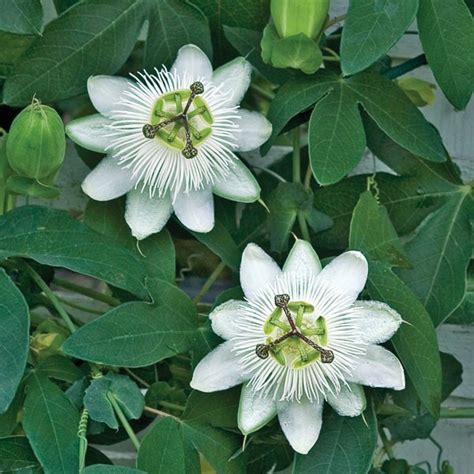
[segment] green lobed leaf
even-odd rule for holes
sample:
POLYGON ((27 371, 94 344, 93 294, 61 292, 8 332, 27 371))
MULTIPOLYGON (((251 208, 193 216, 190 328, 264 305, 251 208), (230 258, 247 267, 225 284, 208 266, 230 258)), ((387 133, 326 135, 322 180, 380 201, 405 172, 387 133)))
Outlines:
POLYGON ((131 302, 123 304, 109 311, 104 315, 80 328, 62 345, 65 353, 76 358, 112 366, 127 367, 139 367, 146 366, 190 349, 194 343, 197 333, 197 316, 195 307, 185 293, 167 282, 156 280, 154 289, 152 293, 156 300, 152 303, 138 302, 131 302))
POLYGON ((79 467, 79 439, 77 435, 79 420, 79 414, 66 395, 53 383, 49 381, 47 377, 33 371, 28 379, 26 400, 24 405, 23 422, 23 427, 33 450, 40 462, 45 472, 52 472, 56 474, 77 472, 79 467))
POLYGON ((172 282, 175 280, 175 251, 172 239, 168 231, 164 229, 157 234, 154 234, 145 239, 138 244, 136 239, 131 235, 131 232, 124 218, 125 210, 124 200, 115 200, 103 202, 89 200, 84 215, 84 222, 95 231, 113 238, 128 248, 141 263, 145 271, 145 275, 149 278, 157 278, 172 282))
MULTIPOLYGON (((398 235, 407 235, 414 231, 423 220, 442 205, 446 200, 462 192, 462 183, 452 162, 439 163, 429 162, 404 150, 388 138, 371 120, 364 116, 364 123, 369 147, 379 159, 401 176, 378 172, 375 179, 379 193, 380 202, 386 207, 398 235)), ((332 218, 334 224, 332 228, 318 235, 319 243, 324 247, 338 249, 346 249, 349 226, 353 210, 358 201, 360 194, 367 189, 367 175, 351 177, 333 186, 321 188, 315 191, 315 207, 332 218)))
POLYGON ((134 382, 127 376, 110 373, 102 377, 93 380, 85 392, 84 399, 84 407, 88 409, 90 418, 96 421, 106 423, 111 429, 118 429, 119 425, 110 397, 114 397, 128 419, 137 419, 141 416, 144 406, 144 398, 135 382, 134 382))
POLYGON ((324 412, 322 429, 317 442, 307 455, 295 455, 292 472, 300 474, 312 473, 325 474, 358 473, 367 473, 372 463, 373 454, 377 446, 377 427, 375 414, 371 404, 364 413, 364 418, 360 416, 354 418, 337 415, 333 410, 326 406, 324 412))
POLYGON ((23 436, 14 436, 10 437, 0 438, 0 472, 27 472, 33 474, 42 472, 41 467, 32 450, 27 438, 23 436))
POLYGON ((145 299, 149 297, 145 284, 145 270, 142 263, 133 253, 112 239, 98 234, 83 224, 69 216, 66 212, 49 208, 30 206, 26 206, 15 209, 0 218, 0 258, 15 256, 30 258, 46 265, 62 267, 103 280, 115 286, 129 291, 139 297, 145 299))
POLYGON ((428 216, 418 228, 414 236, 405 245, 406 252, 414 268, 398 271, 399 276, 411 288, 421 301, 431 316, 436 327, 445 321, 464 299, 466 288, 466 271, 470 261, 471 255, 470 237, 472 232, 470 218, 473 214, 473 205, 470 195, 470 187, 466 186, 448 200, 443 206, 428 216))
POLYGON ((150 25, 146 42, 144 64, 149 71, 164 64, 170 67, 176 57, 179 48, 188 44, 193 44, 201 48, 208 57, 212 60, 212 48, 210 32, 208 21, 201 11, 197 9, 192 5, 180 0, 152 0, 149 21, 150 25))
POLYGON ((192 4, 201 9, 209 20, 212 35, 214 54, 217 65, 234 58, 235 53, 227 41, 224 34, 224 26, 244 28, 257 31, 261 31, 268 21, 270 14, 269 8, 270 0, 240 0, 237 2, 233 0, 192 0, 192 4))
POLYGON ((419 0, 419 7, 417 19, 421 42, 431 68, 436 79, 449 101, 458 109, 464 109, 469 102, 473 89, 472 77, 474 69, 474 26, 471 14, 467 6, 463 0, 452 0, 448 2, 441 0, 419 0))
POLYGON ((362 71, 382 57, 400 38, 414 20, 418 7, 418 0, 386 0, 382 1, 366 0, 351 0, 342 32, 341 47, 341 65, 344 75, 351 75, 362 71))
POLYGON ((37 35, 41 34, 43 23, 43 10, 40 0, 0 0, 0 10, 2 14, 0 17, 0 30, 6 32, 21 34, 33 34, 37 35))
POLYGON ((441 365, 436 335, 432 321, 423 306, 410 289, 391 269, 392 264, 381 258, 380 253, 375 253, 372 244, 378 239, 380 248, 390 248, 393 244, 394 229, 386 231, 391 225, 385 210, 366 194, 361 197, 354 211, 350 231, 350 248, 365 252, 369 262, 369 272, 367 288, 372 299, 384 302, 397 311, 405 321, 392 338, 391 341, 421 401, 426 408, 434 417, 438 417, 441 398, 441 365), (372 234, 369 240, 364 237, 368 229, 372 234), (380 224, 385 220, 385 224, 380 224))
POLYGON ((312 167, 318 182, 324 185, 335 183, 344 176, 360 161, 365 145, 363 124, 358 109, 359 104, 382 130, 395 142, 405 149, 427 160, 440 162, 446 160, 447 155, 438 132, 423 116, 417 108, 394 83, 376 74, 363 73, 343 80, 329 71, 321 71, 313 78, 291 80, 280 89, 271 105, 268 116, 273 125, 272 135, 262 150, 266 152, 290 119, 309 108, 317 101, 310 120, 309 148, 312 167))
POLYGON ((186 473, 187 463, 193 463, 195 470, 199 464, 199 460, 197 455, 189 444, 187 444, 183 438, 182 428, 179 420, 173 417, 163 417, 157 421, 151 430, 144 438, 138 452, 137 463, 137 467, 149 473, 159 474, 172 472, 178 474, 182 474, 186 473))
POLYGON ((135 44, 146 13, 146 4, 141 0, 86 0, 75 5, 60 16, 48 24, 42 36, 37 38, 15 66, 5 82, 3 99, 5 103, 11 106, 20 106, 28 104, 34 95, 43 101, 50 102, 75 96, 85 91, 88 77, 94 74, 113 74, 121 67, 131 52, 135 44))
POLYGON ((43 374, 48 377, 67 382, 72 383, 84 377, 84 373, 69 359, 58 355, 54 355, 41 361, 36 368, 36 372, 39 374, 43 374))
POLYGON ((13 65, 23 53, 31 44, 35 38, 33 35, 22 35, 9 33, 0 31, 0 44, 3 46, 0 49, 0 79, 8 76, 11 72, 13 65))
POLYGON ((353 92, 347 88, 336 86, 332 93, 324 97, 316 104, 310 119, 309 132, 309 147, 311 167, 314 175, 321 184, 331 184, 340 180, 357 165, 364 152, 366 145, 365 134, 360 132, 363 127, 361 118, 357 103, 357 99, 353 92))
POLYGON ((0 269, 0 361, 0 413, 4 413, 8 408, 15 396, 16 392, 24 373, 28 355, 29 333, 29 327, 30 323, 28 306, 22 294, 17 288, 3 269, 0 269))
POLYGON ((230 461, 231 456, 240 448, 241 437, 222 428, 236 428, 236 415, 240 390, 229 391, 209 394, 193 392, 188 401, 185 413, 181 419, 171 417, 161 418, 143 439, 138 455, 137 466, 147 472, 155 474, 166 473, 172 468, 172 473, 200 473, 199 463, 196 451, 200 452, 218 473, 245 473, 242 456, 230 461))

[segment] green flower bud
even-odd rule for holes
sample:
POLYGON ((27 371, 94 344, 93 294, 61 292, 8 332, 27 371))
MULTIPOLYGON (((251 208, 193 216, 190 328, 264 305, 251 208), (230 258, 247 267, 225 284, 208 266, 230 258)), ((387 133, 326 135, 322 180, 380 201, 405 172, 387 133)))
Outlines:
POLYGON ((13 122, 8 136, 7 147, 7 155, 10 166, 19 176, 38 179, 45 178, 56 172, 60 167, 64 159, 65 149, 65 141, 64 126, 60 117, 54 109, 41 104, 37 99, 33 103, 20 112, 13 122))
POLYGON ((321 31, 326 21, 329 7, 329 0, 271 0, 271 13, 277 32, 282 39, 302 33, 312 39, 317 37, 321 31))
POLYGON ((407 76, 397 80, 399 86, 416 106, 421 107, 432 104, 435 100, 436 97, 435 92, 436 86, 431 83, 411 76, 407 76))

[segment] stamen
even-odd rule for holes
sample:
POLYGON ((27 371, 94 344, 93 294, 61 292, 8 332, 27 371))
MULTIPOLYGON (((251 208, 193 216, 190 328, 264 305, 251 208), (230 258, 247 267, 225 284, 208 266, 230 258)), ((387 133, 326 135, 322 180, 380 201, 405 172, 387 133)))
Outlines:
MULTIPOLYGON (((275 296, 274 300, 277 307, 282 309, 290 325, 291 330, 269 344, 258 344, 256 347, 256 354, 259 358, 264 359, 268 358, 269 352, 278 344, 288 338, 294 336, 298 338, 317 351, 321 354, 321 363, 332 363, 334 359, 334 353, 330 350, 322 347, 303 334, 298 328, 288 307, 290 299, 289 294, 280 294, 275 296)), ((305 306, 301 305, 298 310, 297 315, 297 319, 300 325, 301 324, 305 306)))
MULTIPOLYGON (((188 120, 201 112, 202 107, 197 109, 189 114, 189 117, 187 114, 192 103, 196 97, 204 92, 204 86, 201 82, 197 81, 190 85, 191 93, 183 111, 181 101, 181 97, 178 93, 174 95, 178 115, 174 116, 169 116, 169 113, 163 112, 169 117, 155 125, 145 124, 142 129, 143 134, 147 139, 154 139, 158 131, 169 124, 177 121, 181 122, 185 130, 185 145, 182 151, 182 155, 187 159, 191 159, 197 156, 198 150, 193 146, 190 130, 190 124, 188 120), (195 111, 199 109, 199 113, 195 111)), ((180 126, 177 124, 168 136, 168 140, 171 141, 176 137, 180 126)), ((200 134, 193 128, 193 135, 200 139, 200 134)))

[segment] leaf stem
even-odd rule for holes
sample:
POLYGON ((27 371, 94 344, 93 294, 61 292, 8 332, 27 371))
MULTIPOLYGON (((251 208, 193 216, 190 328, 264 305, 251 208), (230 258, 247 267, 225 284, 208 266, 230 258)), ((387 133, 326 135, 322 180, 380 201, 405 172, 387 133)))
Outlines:
POLYGON ((58 277, 53 277, 53 283, 57 286, 67 289, 104 303, 108 304, 110 306, 120 306, 120 300, 111 296, 82 286, 69 281, 58 277))
POLYGON ((137 375, 131 370, 128 368, 125 367, 123 368, 126 373, 136 381, 146 388, 150 388, 150 384, 143 379, 137 375))
POLYGON ((265 168, 256 166, 252 166, 253 169, 256 169, 266 173, 270 175, 280 181, 286 183, 287 181, 281 176, 277 173, 270 169, 265 168))
POLYGON ((119 405, 116 399, 112 393, 108 393, 107 396, 111 403, 115 412, 136 450, 138 451, 140 447, 140 443, 128 420, 119 405))
POLYGON ((196 296, 193 301, 196 304, 200 303, 201 300, 204 296, 210 289, 225 268, 227 266, 222 262, 221 261, 217 267, 214 270, 203 285, 196 296))
POLYGON ((328 21, 324 27, 324 30, 326 30, 332 26, 342 21, 346 18, 346 14, 342 14, 342 15, 337 16, 330 20, 328 20, 328 21))
POLYGON ((263 97, 269 100, 273 100, 275 96, 275 93, 271 91, 267 90, 260 86, 254 83, 251 83, 250 88, 259 94, 263 97))
POLYGON ((41 277, 32 267, 25 262, 21 261, 21 265, 27 272, 48 298, 72 334, 76 331, 76 328, 70 317, 62 305, 58 298, 41 277))
POLYGON ((182 411, 186 410, 184 409, 186 408, 181 405, 170 402, 164 401, 165 400, 161 400, 157 403, 160 405, 166 408, 182 411))
POLYGON ((417 56, 398 65, 387 70, 383 75, 388 79, 394 79, 405 74, 410 71, 419 67, 427 64, 427 60, 425 54, 421 54, 417 56))
POLYGON ((144 410, 155 415, 160 416, 167 417, 171 417, 176 419, 179 420, 179 418, 175 417, 175 416, 168 413, 151 407, 146 406, 145 405, 144 410))
POLYGON ((379 434, 385 451, 387 455, 390 459, 394 459, 395 457, 391 444, 386 435, 384 431, 383 427, 379 427, 379 434))
POLYGON ((474 418, 474 407, 441 407, 440 418, 474 418))

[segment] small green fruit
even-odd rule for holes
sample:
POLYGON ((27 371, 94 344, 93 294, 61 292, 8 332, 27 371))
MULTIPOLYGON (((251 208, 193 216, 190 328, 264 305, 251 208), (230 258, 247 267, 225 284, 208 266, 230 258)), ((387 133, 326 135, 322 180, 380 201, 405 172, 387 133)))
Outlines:
POLYGON ((281 38, 285 38, 302 33, 311 39, 316 38, 320 33, 326 21, 329 7, 329 0, 271 0, 271 14, 278 33, 281 38))
POLYGON ((30 178, 40 179, 48 177, 59 169, 64 159, 65 151, 65 141, 64 126, 60 117, 54 109, 41 104, 37 99, 33 103, 20 112, 13 122, 8 136, 7 147, 7 155, 10 166, 18 175, 30 178))

